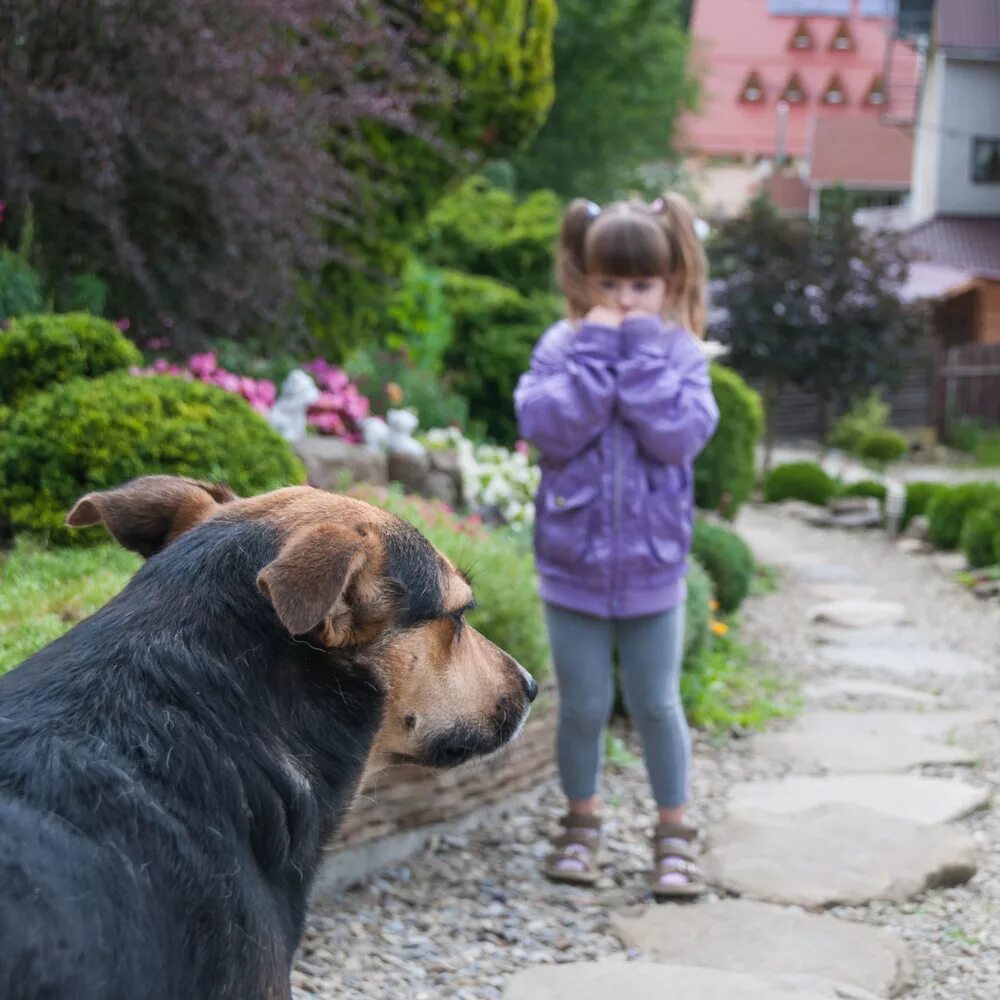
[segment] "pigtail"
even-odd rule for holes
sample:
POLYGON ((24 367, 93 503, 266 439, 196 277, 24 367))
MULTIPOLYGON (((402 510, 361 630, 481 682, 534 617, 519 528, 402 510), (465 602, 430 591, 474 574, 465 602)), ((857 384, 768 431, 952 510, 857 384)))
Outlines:
POLYGON ((585 252, 586 236, 591 224, 601 211, 595 203, 579 198, 573 200, 566 208, 562 220, 556 257, 557 284, 566 299, 569 317, 573 320, 581 319, 590 307, 587 283, 585 252))
POLYGON ((652 206, 666 234, 670 249, 676 308, 679 321, 699 338, 704 338, 707 308, 706 300, 708 265, 703 246, 695 228, 696 216, 688 201, 680 194, 668 192, 652 206))

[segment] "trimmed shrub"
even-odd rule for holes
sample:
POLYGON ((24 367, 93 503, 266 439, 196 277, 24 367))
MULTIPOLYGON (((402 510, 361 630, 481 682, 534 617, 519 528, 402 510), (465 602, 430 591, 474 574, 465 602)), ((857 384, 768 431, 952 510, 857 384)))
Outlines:
POLYGON ((44 532, 56 543, 103 540, 107 537, 100 528, 74 532, 62 526, 66 514, 77 498, 88 491, 113 487, 144 474, 166 473, 227 482, 240 494, 250 495, 305 479, 304 470, 286 441, 239 396, 210 385, 167 376, 137 377, 122 372, 95 379, 76 379, 51 391, 36 393, 10 414, 0 442, 0 517, 6 518, 6 530, 44 532))
POLYGON ((727 614, 737 610, 749 592, 753 577, 755 565, 753 556, 748 546, 735 532, 721 526, 699 519, 694 526, 692 553, 711 578, 721 611, 727 614))
POLYGON ((711 577, 696 557, 690 557, 687 577, 687 596, 685 614, 684 663, 689 663, 707 649, 711 641, 712 602, 715 598, 711 577))
POLYGON ((764 488, 765 500, 770 503, 790 499, 796 499, 822 506, 837 493, 837 484, 818 464, 809 462, 796 462, 779 466, 772 470, 765 479, 764 488))
POLYGON ((934 498, 951 487, 945 484, 936 482, 919 481, 906 483, 906 501, 900 527, 904 529, 915 516, 926 516, 929 507, 934 498))
POLYGON ((756 447, 763 428, 763 411, 760 397, 734 370, 713 363, 710 367, 713 393, 720 411, 720 422, 715 435, 695 461, 694 469, 696 505, 702 509, 717 511, 731 520, 750 496, 755 482, 756 447))
POLYGON ((142 356, 136 347, 110 322, 85 313, 26 315, 11 322, 9 329, 0 332, 0 401, 12 405, 18 403, 34 392, 81 376, 93 378, 141 364, 142 356))
POLYGON ((929 528, 928 533, 929 539, 937 548, 949 550, 956 548, 960 541, 965 520, 972 511, 983 507, 993 500, 1000 498, 1000 486, 993 484, 970 483, 943 489, 935 496, 928 509, 929 528))
POLYGON ((890 406, 882 400, 881 393, 876 390, 867 396, 854 402, 849 411, 837 421, 828 437, 828 444, 832 447, 841 449, 852 454, 858 454, 862 440, 872 432, 884 429, 890 413, 890 406))
POLYGON ((887 428, 867 433, 860 441, 858 445, 858 455, 864 460, 874 463, 879 467, 883 467, 901 458, 907 453, 909 445, 905 436, 896 431, 887 428))
POLYGON ((37 312, 43 308, 43 300, 41 279, 35 271, 20 254, 8 249, 0 248, 0 324, 12 317, 37 312))
POLYGON ((542 606, 538 593, 531 547, 501 530, 489 530, 475 517, 460 518, 441 503, 404 495, 398 490, 359 485, 351 489, 351 495, 383 507, 414 525, 459 567, 471 565, 475 591, 481 606, 468 615, 471 624, 517 659, 539 681, 548 673, 549 652, 542 606))
POLYGON ((1000 543, 1000 500, 995 500, 983 508, 970 511, 963 524, 960 539, 960 548, 971 568, 980 568, 992 565, 998 561, 997 548, 1000 543))
POLYGON ((872 480, 862 480, 844 486, 840 488, 838 495, 845 497, 868 497, 878 499, 883 506, 888 492, 885 484, 872 480))

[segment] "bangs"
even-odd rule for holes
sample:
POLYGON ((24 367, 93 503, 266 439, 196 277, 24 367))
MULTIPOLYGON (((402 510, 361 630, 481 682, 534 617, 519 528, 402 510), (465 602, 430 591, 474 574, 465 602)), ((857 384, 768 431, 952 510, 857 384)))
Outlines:
POLYGON ((622 278, 665 277, 670 274, 670 252, 664 230, 652 216, 629 208, 605 213, 595 220, 586 235, 585 248, 585 267, 588 275, 603 275, 622 278))

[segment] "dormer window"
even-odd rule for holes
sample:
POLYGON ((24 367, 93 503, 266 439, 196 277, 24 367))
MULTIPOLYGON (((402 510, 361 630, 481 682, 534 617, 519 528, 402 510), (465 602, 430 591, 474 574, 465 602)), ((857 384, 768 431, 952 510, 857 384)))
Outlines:
POLYGON ((805 92, 800 79, 797 73, 793 73, 790 77, 780 98, 790 104, 794 105, 804 103, 806 99, 805 92))
POLYGON ((743 102, 750 103, 759 103, 763 101, 764 97, 764 92, 762 83, 759 76, 756 71, 751 71, 745 83, 741 92, 740 98, 743 102))
POLYGON ((830 51, 850 52, 855 50, 855 43, 848 24, 847 20, 842 20, 839 25, 837 30, 830 42, 830 51))
POLYGON ((886 103, 886 97, 883 83, 883 79, 881 75, 877 75, 873 80, 865 99, 866 106, 881 107, 886 103))
POLYGON ((811 50, 814 44, 813 39, 808 27, 807 22, 801 18, 798 22, 789 42, 789 49, 801 51, 811 50))
POLYGON ((822 99, 823 104, 834 106, 843 106, 846 102, 846 93, 842 82, 838 74, 834 74, 827 86, 822 99))

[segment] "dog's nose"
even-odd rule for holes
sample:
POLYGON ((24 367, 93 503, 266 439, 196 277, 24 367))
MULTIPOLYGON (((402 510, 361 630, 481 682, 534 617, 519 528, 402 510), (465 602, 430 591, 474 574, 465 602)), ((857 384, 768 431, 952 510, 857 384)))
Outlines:
POLYGON ((538 693, 538 685, 532 676, 525 671, 523 681, 526 696, 529 702, 530 703, 534 701, 538 693))

